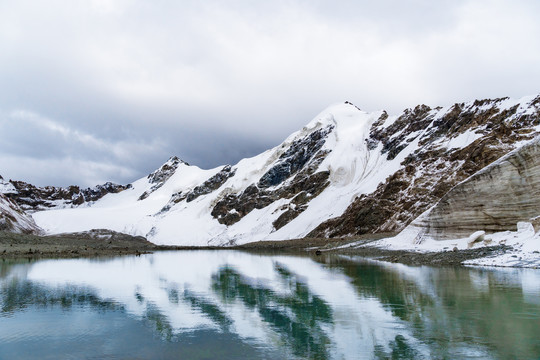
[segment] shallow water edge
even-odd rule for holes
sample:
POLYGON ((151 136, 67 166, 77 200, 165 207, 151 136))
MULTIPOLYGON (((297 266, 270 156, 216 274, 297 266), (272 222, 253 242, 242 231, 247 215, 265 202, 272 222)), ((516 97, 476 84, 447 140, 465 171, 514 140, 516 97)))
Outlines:
POLYGON ((309 256, 298 254, 258 254, 236 251, 198 251, 160 252, 136 256, 45 260, 6 260, 0 263, 0 358, 34 359, 63 358, 172 359, 181 356, 192 358, 255 359, 305 358, 320 359, 384 359, 389 358, 422 359, 440 358, 485 359, 513 358, 534 359, 540 357, 540 341, 536 335, 540 330, 540 271, 530 269, 502 269, 414 266, 378 262, 354 256, 327 254, 309 256))

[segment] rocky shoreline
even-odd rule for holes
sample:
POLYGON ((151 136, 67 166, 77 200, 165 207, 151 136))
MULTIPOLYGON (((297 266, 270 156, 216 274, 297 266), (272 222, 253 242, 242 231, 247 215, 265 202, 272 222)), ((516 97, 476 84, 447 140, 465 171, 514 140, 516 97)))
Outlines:
POLYGON ((382 233, 380 234, 367 234, 359 237, 349 238, 311 238, 277 241, 271 241, 255 242, 235 247, 240 250, 262 252, 307 252, 315 256, 327 254, 339 254, 351 256, 357 256, 395 263, 400 263, 413 266, 425 265, 434 266, 462 266, 464 261, 496 255, 507 252, 513 248, 505 245, 490 246, 473 249, 460 250, 456 249, 438 252, 418 252, 402 250, 393 250, 370 246, 372 242, 395 235, 391 233, 382 233), (353 243, 355 244, 354 248, 346 246, 353 243), (363 246, 358 246, 358 242, 363 242, 363 246))
POLYGON ((136 237, 124 234, 106 230, 93 230, 88 232, 47 236, 43 236, 13 233, 9 232, 0 232, 0 258, 4 259, 23 258, 70 258, 104 256, 131 255, 138 255, 159 250, 169 250, 175 248, 159 246, 149 242, 143 237, 136 237))
POLYGON ((151 253, 157 251, 180 250, 237 250, 261 253, 300 253, 318 256, 325 254, 339 254, 351 256, 359 256, 378 260, 415 266, 423 265, 436 266, 462 266, 463 261, 501 254, 510 251, 511 247, 503 245, 485 247, 474 249, 422 253, 410 251, 385 249, 369 246, 370 243, 393 234, 388 233, 349 238, 309 238, 278 241, 266 241, 254 242, 232 247, 187 247, 155 245, 144 238, 106 230, 94 230, 82 233, 63 234, 51 236, 41 236, 0 232, 0 259, 26 258, 30 259, 45 258, 73 258, 107 256, 136 255, 151 253), (357 247, 359 241, 363 241, 365 246, 357 247), (355 248, 350 248, 346 245, 356 243, 355 248))
POLYGON ((498 255, 505 253, 512 248, 504 245, 498 245, 474 249, 442 251, 440 252, 429 252, 425 253, 400 250, 391 250, 372 247, 366 247, 350 250, 344 249, 333 251, 342 254, 359 256, 376 259, 382 261, 397 263, 413 266, 423 265, 436 266, 463 266, 464 261, 498 255))

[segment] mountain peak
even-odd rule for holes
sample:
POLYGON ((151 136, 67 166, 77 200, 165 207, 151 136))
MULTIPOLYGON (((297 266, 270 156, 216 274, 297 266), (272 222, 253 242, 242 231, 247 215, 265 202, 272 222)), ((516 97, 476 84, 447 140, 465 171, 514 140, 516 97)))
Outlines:
POLYGON ((356 108, 357 110, 362 111, 359 107, 355 105, 351 102, 347 101, 345 101, 344 104, 349 105, 350 105, 356 108))
POLYGON ((180 165, 190 166, 188 163, 180 159, 176 156, 171 156, 161 167, 153 172, 147 176, 147 178, 150 184, 153 184, 151 188, 143 193, 139 198, 139 200, 143 200, 147 198, 150 194, 161 187, 167 180, 173 176, 180 165))
POLYGON ((190 166, 190 164, 184 161, 175 155, 174 155, 170 157, 164 165, 169 164, 173 165, 177 165, 181 163, 186 165, 189 166, 190 166))
POLYGON ((153 172, 148 175, 147 177, 151 183, 156 183, 164 181, 174 174, 179 165, 183 164, 187 166, 191 166, 187 163, 176 156, 171 156, 162 166, 153 172))

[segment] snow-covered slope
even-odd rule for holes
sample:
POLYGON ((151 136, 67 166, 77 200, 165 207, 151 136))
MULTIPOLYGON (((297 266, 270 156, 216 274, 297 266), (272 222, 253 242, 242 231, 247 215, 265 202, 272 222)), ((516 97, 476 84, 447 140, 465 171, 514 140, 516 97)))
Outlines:
POLYGON ((106 228, 144 236, 156 243, 195 245, 224 245, 271 238, 280 239, 303 236, 324 220, 342 213, 359 191, 374 191, 379 181, 394 172, 400 161, 387 162, 379 151, 368 151, 365 141, 371 126, 383 112, 366 113, 349 104, 340 104, 327 109, 301 130, 288 137, 282 144, 255 157, 241 160, 237 165, 204 170, 173 158, 149 176, 133 183, 132 188, 117 194, 109 194, 89 206, 40 212, 34 214, 34 218, 50 233, 82 231, 94 228, 106 228), (373 169, 378 169, 377 177, 373 176, 373 169))
POLYGON ((24 233, 31 234, 29 233, 39 234, 41 230, 35 223, 31 216, 27 214, 13 201, 6 197, 0 192, 0 231, 6 231, 18 233, 24 233))
POLYGON ((540 123, 540 96, 514 100, 506 99, 486 100, 433 109, 423 105, 393 117, 382 111, 368 113, 347 102, 329 107, 302 129, 288 137, 282 144, 255 157, 241 160, 237 165, 205 170, 189 165, 174 157, 149 176, 134 182, 130 188, 115 194, 111 193, 92 203, 86 203, 74 208, 43 211, 33 215, 37 223, 49 233, 84 231, 94 228, 104 228, 147 237, 150 241, 161 244, 202 245, 226 245, 271 239, 279 240, 309 236, 341 236, 371 232, 400 230, 437 201, 456 184, 538 134, 540 123))

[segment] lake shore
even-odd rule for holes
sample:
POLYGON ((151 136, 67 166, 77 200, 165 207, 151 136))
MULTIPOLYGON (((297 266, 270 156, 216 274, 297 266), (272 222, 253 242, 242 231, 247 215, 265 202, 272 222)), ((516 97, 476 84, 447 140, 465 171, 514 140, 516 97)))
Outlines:
POLYGON ((340 254, 352 256, 358 256, 375 259, 377 260, 416 266, 420 265, 443 266, 462 266, 462 262, 474 259, 501 254, 508 251, 512 248, 504 245, 490 246, 472 249, 443 251, 439 252, 419 252, 403 250, 398 250, 386 249, 369 245, 378 240, 396 235, 392 233, 382 233, 380 234, 367 234, 362 236, 351 238, 309 238, 278 241, 263 241, 250 243, 236 247, 237 249, 249 251, 277 251, 282 252, 301 251, 310 253, 316 256, 327 254, 340 254), (354 248, 347 245, 355 243, 354 248), (360 241, 364 245, 358 247, 360 241))
POLYGON ((360 256, 385 261, 410 265, 455 266, 460 266, 463 261, 499 254, 509 251, 510 247, 502 245, 463 250, 421 253, 403 250, 392 250, 369 246, 371 242, 394 235, 389 233, 379 234, 372 234, 351 238, 307 238, 277 241, 266 241, 254 242, 228 248, 212 247, 162 246, 151 243, 143 237, 137 237, 107 230, 93 230, 88 232, 45 236, 31 235, 0 232, 0 258, 4 259, 23 258, 72 258, 106 256, 133 255, 140 255, 157 251, 180 250, 237 250, 253 252, 307 253, 316 256, 323 254, 340 254, 352 256, 360 256), (346 245, 353 243, 357 244, 362 240, 366 246, 350 248, 346 245))
POLYGON ((136 237, 121 233, 105 230, 93 230, 88 232, 45 236, 0 232, 0 258, 71 258, 101 256, 132 255, 138 255, 159 250, 168 250, 175 249, 175 247, 166 247, 156 245, 148 241, 143 237, 136 237))

